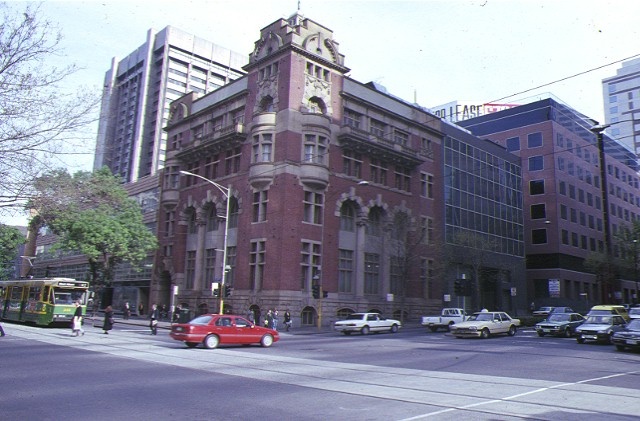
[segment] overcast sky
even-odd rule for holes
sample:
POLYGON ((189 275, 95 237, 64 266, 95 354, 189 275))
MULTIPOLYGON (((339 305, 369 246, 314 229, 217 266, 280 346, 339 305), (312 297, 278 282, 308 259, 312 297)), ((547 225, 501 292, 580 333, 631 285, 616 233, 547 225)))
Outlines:
MULTIPOLYGON (((261 29, 279 18, 286 18, 296 11, 299 3, 303 15, 331 29, 354 79, 362 82, 375 81, 386 87, 390 93, 426 107, 432 107, 455 100, 485 102, 495 101, 517 103, 518 99, 549 93, 587 116, 603 122, 602 79, 614 75, 621 64, 607 64, 640 54, 639 31, 640 1, 572 0, 529 1, 525 0, 371 0, 363 1, 341 0, 151 0, 51 1, 41 3, 42 17, 58 24, 64 35, 63 46, 68 60, 84 68, 69 81, 69 86, 84 86, 99 90, 113 57, 124 57, 144 42, 149 28, 160 29, 172 25, 240 53, 250 54, 261 29), (558 82, 533 91, 528 90, 554 81, 558 82)), ((69 170, 91 169, 92 159, 88 156, 69 170)), ((11 4, 17 8, 26 2, 15 2, 11 4)))

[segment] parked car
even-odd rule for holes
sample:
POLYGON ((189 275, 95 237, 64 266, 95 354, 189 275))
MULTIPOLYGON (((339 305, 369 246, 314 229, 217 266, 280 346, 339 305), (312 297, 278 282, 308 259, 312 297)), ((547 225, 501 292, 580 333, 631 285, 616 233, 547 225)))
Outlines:
POLYGON ((583 316, 577 313, 557 313, 554 311, 544 320, 535 325, 535 330, 540 337, 547 335, 561 335, 567 337, 571 337, 574 333, 576 328, 582 324, 585 320, 583 316))
POLYGON ((630 321, 627 310, 621 305, 597 305, 592 307, 590 311, 588 312, 587 316, 594 315, 619 315, 623 317, 626 321, 630 321))
POLYGON ((255 344, 259 344, 264 347, 269 347, 275 342, 279 341, 279 333, 275 330, 255 325, 246 319, 240 316, 211 314, 205 314, 197 317, 187 323, 172 324, 170 335, 173 339, 184 342, 188 347, 192 348, 202 343, 204 347, 210 349, 215 348, 219 345, 242 344, 242 345, 255 344))
POLYGON ((400 321, 393 319, 388 319, 378 313, 352 313, 344 320, 338 321, 334 323, 334 329, 339 332, 341 332, 345 335, 350 335, 351 333, 358 332, 363 335, 367 335, 371 332, 380 332, 387 331, 392 333, 396 333, 400 329, 402 325, 400 321))
POLYGON ((640 319, 640 307, 633 307, 629 309, 628 314, 630 320, 635 319, 640 319))
POLYGON ((547 316, 553 311, 554 307, 541 307, 537 310, 533 311, 532 315, 533 314, 535 316, 541 316, 545 317, 547 316))
POLYGON ((465 321, 467 317, 465 310, 461 308, 443 308, 440 316, 423 316, 421 322, 422 326, 429 328, 432 332, 436 332, 440 328, 450 330, 451 325, 465 321))
POLYGON ((583 324, 576 328, 576 339, 578 343, 583 344, 587 340, 591 340, 599 342, 610 343, 614 333, 625 328, 626 323, 622 316, 608 314, 606 315, 592 315, 588 316, 583 324))
POLYGON ((505 333, 511 336, 515 335, 517 328, 520 324, 520 320, 512 318, 505 312, 497 312, 481 311, 471 315, 466 321, 452 325, 450 330, 451 334, 459 338, 470 337, 488 338, 492 335, 501 333, 505 333))
POLYGON ((634 319, 629 322, 624 329, 614 333, 612 337, 612 341, 618 351, 622 351, 627 348, 636 350, 640 349, 640 319, 634 319))
POLYGON ((548 314, 559 313, 575 313, 575 311, 570 307, 564 307, 560 306, 562 307, 553 307, 550 313, 548 314))

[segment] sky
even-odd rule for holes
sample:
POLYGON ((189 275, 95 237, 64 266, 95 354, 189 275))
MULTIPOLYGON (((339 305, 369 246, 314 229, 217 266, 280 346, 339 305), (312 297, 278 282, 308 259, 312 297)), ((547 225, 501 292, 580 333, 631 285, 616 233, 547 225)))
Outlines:
MULTIPOLYGON (((66 54, 62 61, 76 63, 82 69, 66 82, 73 91, 79 86, 99 91, 113 57, 123 58, 144 43, 149 29, 159 30, 171 25, 240 53, 251 54, 261 29, 278 19, 290 17, 299 7, 302 15, 332 30, 352 78, 364 83, 374 81, 384 86, 391 94, 428 108, 454 101, 518 103, 519 99, 551 94, 576 110, 600 122, 604 121, 602 90, 602 79, 615 75, 621 60, 640 55, 640 26, 636 23, 640 12, 640 2, 632 0, 442 0, 314 0, 104 0, 100 1, 46 0, 41 3, 41 17, 58 25, 64 37, 61 46, 66 54)), ((86 158, 69 161, 69 171, 92 170, 92 145, 87 145, 86 158)), ((20 9, 30 2, 10 1, 10 6, 20 9)))

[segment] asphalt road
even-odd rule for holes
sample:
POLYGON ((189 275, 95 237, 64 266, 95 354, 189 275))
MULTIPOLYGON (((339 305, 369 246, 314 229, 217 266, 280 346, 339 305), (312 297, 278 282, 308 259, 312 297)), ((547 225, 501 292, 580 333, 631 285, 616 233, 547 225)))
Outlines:
POLYGON ((609 345, 577 344, 574 339, 538 337, 531 331, 521 331, 514 337, 501 336, 485 340, 461 339, 416 328, 406 329, 395 335, 343 336, 333 333, 295 335, 283 333, 280 341, 270 348, 250 347, 231 347, 208 350, 200 348, 190 349, 169 338, 165 330, 155 337, 143 326, 117 324, 111 334, 103 335, 99 329, 88 327, 86 336, 72 338, 68 329, 40 328, 4 323, 7 336, 0 339, 0 369, 1 375, 0 419, 77 420, 312 420, 581 420, 635 420, 640 409, 640 353, 620 353, 609 345))

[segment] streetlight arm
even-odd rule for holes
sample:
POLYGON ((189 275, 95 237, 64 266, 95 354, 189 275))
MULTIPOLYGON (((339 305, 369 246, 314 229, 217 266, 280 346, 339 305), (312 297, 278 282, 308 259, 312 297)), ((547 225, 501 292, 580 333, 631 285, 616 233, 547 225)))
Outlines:
POLYGON ((228 200, 229 197, 230 189, 226 188, 219 184, 215 182, 200 175, 189 172, 188 171, 180 170, 179 172, 184 175, 187 175, 196 177, 201 179, 213 185, 221 191, 228 200))

